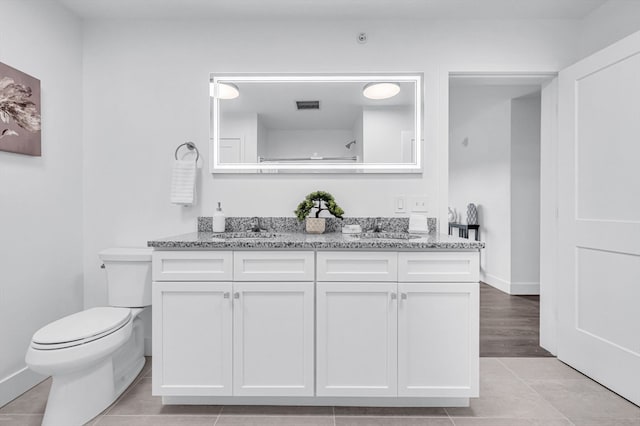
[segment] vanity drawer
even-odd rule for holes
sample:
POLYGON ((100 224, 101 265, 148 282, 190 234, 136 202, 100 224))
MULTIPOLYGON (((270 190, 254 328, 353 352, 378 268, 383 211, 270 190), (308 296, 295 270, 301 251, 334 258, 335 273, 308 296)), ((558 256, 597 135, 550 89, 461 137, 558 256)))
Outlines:
POLYGON ((234 258, 233 266, 234 274, 234 281, 314 281, 314 251, 234 251, 234 258))
POLYGON ((399 272, 398 281, 403 282, 479 282, 479 252, 453 252, 402 252, 398 254, 399 272))
POLYGON ((232 262, 233 256, 231 251, 154 251, 152 261, 152 273, 154 281, 228 281, 232 280, 232 262))
POLYGON ((317 281, 349 281, 382 282, 393 282, 397 281, 397 252, 381 252, 341 251, 339 252, 317 252, 317 281))

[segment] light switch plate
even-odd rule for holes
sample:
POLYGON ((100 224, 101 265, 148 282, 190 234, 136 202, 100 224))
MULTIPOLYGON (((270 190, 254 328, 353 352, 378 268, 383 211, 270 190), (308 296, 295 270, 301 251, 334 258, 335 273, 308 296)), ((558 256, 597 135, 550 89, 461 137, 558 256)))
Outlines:
POLYGON ((409 211, 406 198, 403 196, 398 196, 394 197, 394 209, 395 213, 406 213, 409 211))

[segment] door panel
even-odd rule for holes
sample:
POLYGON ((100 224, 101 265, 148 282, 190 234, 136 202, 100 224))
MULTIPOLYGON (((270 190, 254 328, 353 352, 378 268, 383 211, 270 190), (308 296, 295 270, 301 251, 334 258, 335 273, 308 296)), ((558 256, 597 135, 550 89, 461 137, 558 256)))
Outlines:
POLYGON ((317 283, 317 396, 392 396, 397 394, 397 318, 396 283, 317 283))
POLYGON ((640 33, 636 33, 562 71, 559 76, 559 178, 558 355, 560 359, 635 403, 640 405, 640 353, 640 330, 637 303, 640 292, 640 182, 637 173, 637 166, 640 155, 640 119, 640 33))
POLYGON ((398 330, 398 362, 399 370, 398 396, 426 396, 469 397, 478 396, 478 293, 478 283, 399 283, 398 330))
POLYGON ((274 282, 257 282, 255 283, 234 283, 234 395, 243 396, 312 396, 314 388, 313 373, 314 348, 313 344, 314 320, 313 282, 278 283, 274 282))
POLYGON ((232 394, 231 381, 232 328, 231 319, 231 283, 193 282, 154 282, 152 291, 153 303, 153 368, 154 374, 153 395, 189 395, 208 396, 212 395, 227 396, 232 394))

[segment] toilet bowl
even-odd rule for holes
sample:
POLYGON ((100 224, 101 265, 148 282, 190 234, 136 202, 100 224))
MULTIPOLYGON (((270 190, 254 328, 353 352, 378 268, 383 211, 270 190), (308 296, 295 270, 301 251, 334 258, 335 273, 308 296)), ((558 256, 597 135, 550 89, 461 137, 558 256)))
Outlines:
POLYGON ((52 376, 52 384, 42 424, 46 426, 61 425, 70 426, 84 424, 109 406, 132 382, 144 366, 144 328, 140 315, 151 303, 151 249, 110 249, 99 253, 107 272, 107 283, 109 291, 109 306, 92 308, 62 318, 43 327, 34 334, 25 359, 29 368, 38 373, 52 376))

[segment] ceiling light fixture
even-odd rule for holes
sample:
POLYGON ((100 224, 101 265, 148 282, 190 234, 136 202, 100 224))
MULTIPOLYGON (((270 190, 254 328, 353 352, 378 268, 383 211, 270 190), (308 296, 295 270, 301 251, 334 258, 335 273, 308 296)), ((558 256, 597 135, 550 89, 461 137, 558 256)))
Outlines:
POLYGON ((210 83, 210 96, 215 98, 222 99, 236 99, 239 95, 239 88, 235 84, 231 83, 210 83))
POLYGON ((365 85, 363 89, 363 95, 368 98, 376 100, 387 99, 392 97, 396 95, 400 92, 400 86, 398 83, 390 82, 373 82, 365 85))

